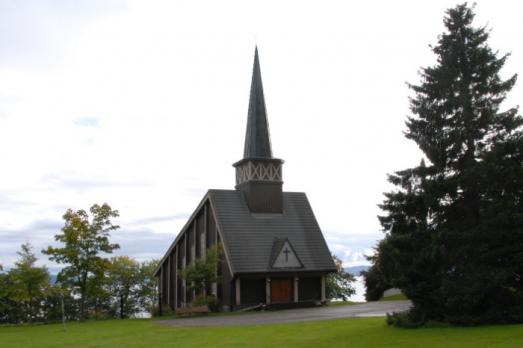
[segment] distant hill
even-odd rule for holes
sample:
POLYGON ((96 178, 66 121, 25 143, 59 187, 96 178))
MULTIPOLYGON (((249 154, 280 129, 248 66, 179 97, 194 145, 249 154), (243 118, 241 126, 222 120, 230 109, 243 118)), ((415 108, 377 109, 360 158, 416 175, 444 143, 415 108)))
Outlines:
POLYGON ((359 266, 346 267, 345 270, 348 273, 350 273, 356 276, 359 276, 362 271, 366 271, 371 267, 368 265, 357 265, 359 266))

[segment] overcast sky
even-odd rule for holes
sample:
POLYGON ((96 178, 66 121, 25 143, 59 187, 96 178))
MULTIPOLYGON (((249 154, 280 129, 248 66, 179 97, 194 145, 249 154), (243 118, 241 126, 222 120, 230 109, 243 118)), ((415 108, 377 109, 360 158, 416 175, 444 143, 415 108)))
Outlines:
MULTIPOLYGON (((422 156, 415 144, 403 138, 410 94, 405 82, 418 83, 418 68, 435 63, 429 47, 443 30, 444 9, 456 5, 456 1, 236 1, 30 1, 0 0, 0 265, 12 266, 21 243, 31 241, 43 263, 53 266, 39 251, 52 243, 63 224, 62 216, 66 209, 86 209, 93 204, 106 202, 120 211, 120 229, 111 236, 122 245, 119 252, 142 260, 161 256, 209 188, 233 189, 235 176, 232 163, 242 158, 254 48, 258 44, 274 156, 284 159, 284 191, 306 191, 330 248, 349 265, 365 263, 363 256, 382 237, 377 217, 383 192, 390 189, 385 174, 418 164, 422 156)), ((475 24, 492 27, 490 45, 502 53, 513 52, 503 71, 504 77, 523 72, 523 28, 520 1, 477 1, 475 24)), ((521 82, 513 90, 504 107, 518 105, 523 99, 521 82)))

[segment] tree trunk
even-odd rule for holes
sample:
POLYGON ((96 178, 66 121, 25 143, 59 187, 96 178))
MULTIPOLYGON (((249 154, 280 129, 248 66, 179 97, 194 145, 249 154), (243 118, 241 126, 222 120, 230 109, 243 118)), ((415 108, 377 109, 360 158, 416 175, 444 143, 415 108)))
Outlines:
POLYGON ((120 297, 120 318, 123 319, 124 319, 124 297, 122 294, 120 297))
POLYGON ((29 322, 32 323, 33 321, 33 300, 31 288, 32 287, 28 286, 28 306, 29 322))
POLYGON ((81 277, 80 288, 81 293, 80 304, 80 321, 84 321, 85 319, 85 304, 87 295, 86 292, 86 286, 87 274, 83 273, 81 277))

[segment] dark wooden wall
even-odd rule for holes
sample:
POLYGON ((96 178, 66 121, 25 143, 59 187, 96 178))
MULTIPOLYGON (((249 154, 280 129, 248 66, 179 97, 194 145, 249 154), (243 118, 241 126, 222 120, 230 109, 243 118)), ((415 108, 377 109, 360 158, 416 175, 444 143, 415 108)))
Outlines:
MULTIPOLYGON (((229 307, 234 303, 232 297, 232 279, 227 262, 223 257, 219 270, 220 281, 218 285, 221 286, 221 297, 219 291, 218 294, 221 301, 222 305, 229 307)), ((217 242, 221 243, 220 237, 217 242)))
POLYGON ((243 192, 245 198, 250 211, 254 213, 282 213, 283 209, 283 203, 282 182, 252 182, 248 181, 238 186, 238 189, 243 192))
POLYGON ((176 285, 176 279, 178 275, 177 272, 176 265, 177 267, 176 252, 176 248, 171 252, 170 256, 170 260, 169 265, 170 263, 169 291, 169 305, 173 310, 175 307, 176 285))
POLYGON ((240 289, 241 297, 240 297, 242 305, 251 304, 258 304, 266 302, 266 281, 265 276, 264 278, 252 279, 247 278, 241 279, 240 289))
POLYGON ((321 277, 299 277, 298 295, 299 301, 321 300, 321 277))

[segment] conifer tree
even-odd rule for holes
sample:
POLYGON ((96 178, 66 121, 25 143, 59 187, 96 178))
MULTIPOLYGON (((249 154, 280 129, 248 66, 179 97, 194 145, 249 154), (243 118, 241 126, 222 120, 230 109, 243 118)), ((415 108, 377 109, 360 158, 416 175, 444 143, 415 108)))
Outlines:
POLYGON ((385 214, 379 217, 386 236, 378 258, 391 263, 387 276, 394 286, 400 287, 415 305, 409 315, 410 324, 438 320, 465 325, 494 322, 523 322, 523 121, 516 107, 502 110, 502 103, 516 82, 516 74, 504 81, 499 74, 509 54, 500 56, 488 46, 489 29, 472 25, 474 17, 473 9, 465 3, 448 10, 444 19, 446 30, 432 49, 437 58, 436 65, 420 69, 421 83, 408 85, 415 92, 410 101, 412 115, 408 118, 406 137, 416 142, 426 158, 419 166, 391 174, 388 179, 397 189, 385 194, 386 198, 381 207, 385 214))
POLYGON ((49 274, 46 267, 39 267, 35 265, 37 260, 30 243, 23 243, 18 253, 19 257, 15 263, 15 267, 10 270, 9 275, 11 282, 10 287, 12 299, 16 302, 18 309, 22 315, 21 320, 31 322, 38 319, 42 305, 46 296, 46 290, 49 286, 49 274))

